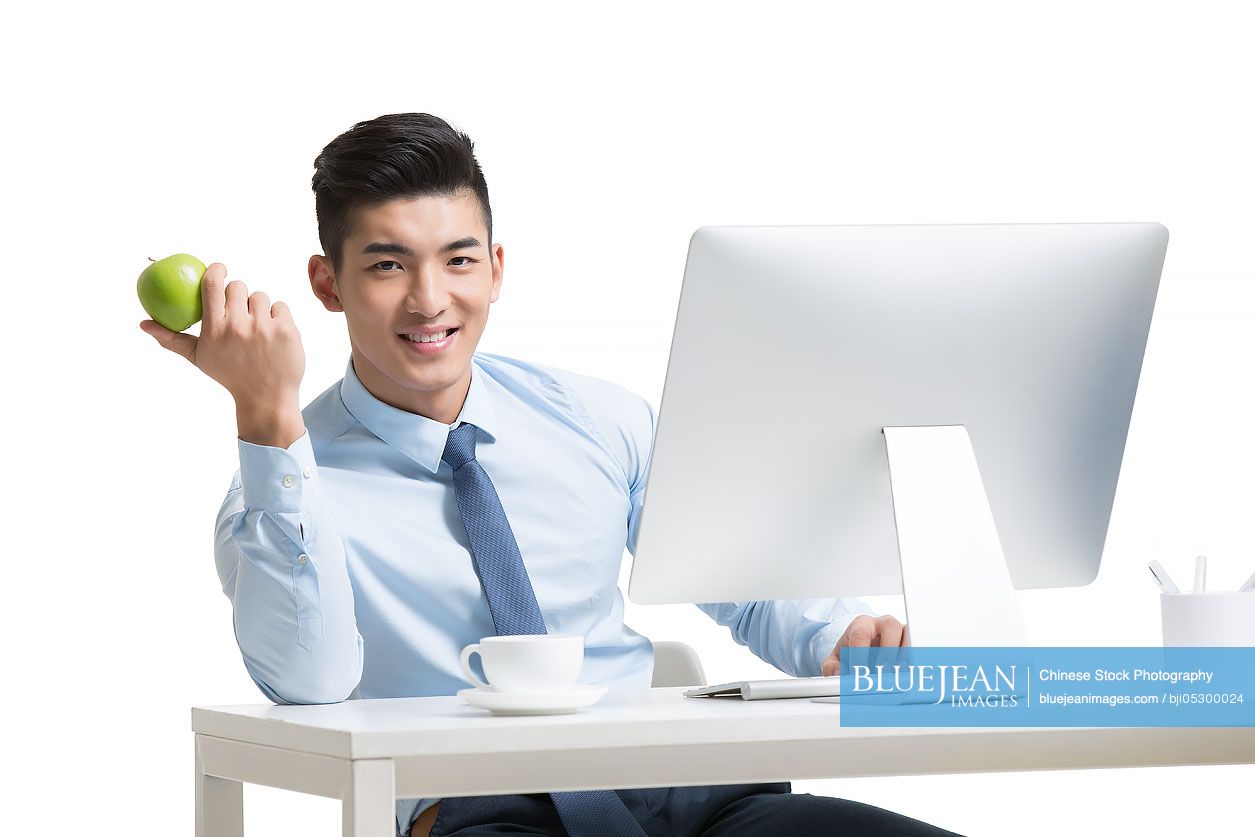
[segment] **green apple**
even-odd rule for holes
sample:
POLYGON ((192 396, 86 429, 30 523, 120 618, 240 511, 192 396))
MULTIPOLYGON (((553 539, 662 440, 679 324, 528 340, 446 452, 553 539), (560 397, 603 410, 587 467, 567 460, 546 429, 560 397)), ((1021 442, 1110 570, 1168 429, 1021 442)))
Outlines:
POLYGON ((139 299, 144 309, 154 320, 172 331, 181 332, 202 318, 201 280, 207 267, 195 257, 187 254, 176 254, 154 261, 140 273, 137 288, 139 299))

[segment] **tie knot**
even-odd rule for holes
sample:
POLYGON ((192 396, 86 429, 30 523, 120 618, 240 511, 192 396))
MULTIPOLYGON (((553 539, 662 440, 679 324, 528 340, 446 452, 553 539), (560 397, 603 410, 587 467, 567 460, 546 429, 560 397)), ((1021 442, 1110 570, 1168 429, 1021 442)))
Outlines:
POLYGON ((464 423, 449 433, 442 459, 446 462, 456 471, 475 458, 476 429, 474 425, 464 423))

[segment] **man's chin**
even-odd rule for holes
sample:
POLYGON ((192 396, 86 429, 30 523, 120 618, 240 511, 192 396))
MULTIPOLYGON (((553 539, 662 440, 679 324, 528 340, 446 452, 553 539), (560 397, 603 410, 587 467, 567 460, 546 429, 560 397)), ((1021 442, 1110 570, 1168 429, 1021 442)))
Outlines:
POLYGON ((372 382, 387 390, 392 390, 394 395, 400 395, 404 392, 432 395, 456 386, 464 379, 471 359, 450 356, 430 358, 410 357, 387 357, 387 363, 371 363, 368 358, 362 358, 370 367, 369 371, 361 368, 363 364, 355 361, 354 366, 360 380, 365 378, 364 383, 372 382))
POLYGON ((410 358, 402 365, 394 379, 404 387, 414 392, 433 393, 453 387, 463 380, 467 373, 470 362, 469 358, 445 356, 431 359, 410 358))
POLYGON ((394 381, 407 390, 415 393, 434 394, 456 386, 463 376, 457 371, 447 371, 443 369, 414 370, 408 369, 403 371, 398 375, 393 377, 394 381))

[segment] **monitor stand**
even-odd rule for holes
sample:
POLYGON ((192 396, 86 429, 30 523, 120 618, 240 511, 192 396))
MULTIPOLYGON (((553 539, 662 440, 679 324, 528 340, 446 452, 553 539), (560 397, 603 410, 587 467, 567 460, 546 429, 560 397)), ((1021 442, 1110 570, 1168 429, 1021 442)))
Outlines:
POLYGON ((1027 634, 970 439, 965 426, 882 427, 887 452, 910 645, 934 647, 1027 646, 1027 634))

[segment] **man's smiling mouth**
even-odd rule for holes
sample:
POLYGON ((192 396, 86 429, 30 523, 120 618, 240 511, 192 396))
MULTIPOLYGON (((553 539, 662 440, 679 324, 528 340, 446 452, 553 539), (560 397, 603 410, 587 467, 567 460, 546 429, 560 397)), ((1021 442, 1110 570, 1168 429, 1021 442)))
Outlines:
POLYGON ((418 334, 404 333, 400 336, 411 342, 420 342, 424 343, 439 342, 443 340, 451 334, 457 331, 456 327, 429 334, 418 334))
POLYGON ((458 327, 438 325, 438 326, 408 329, 397 336, 406 343, 409 350, 420 355, 433 355, 440 354, 447 350, 455 341, 459 331, 458 327))

